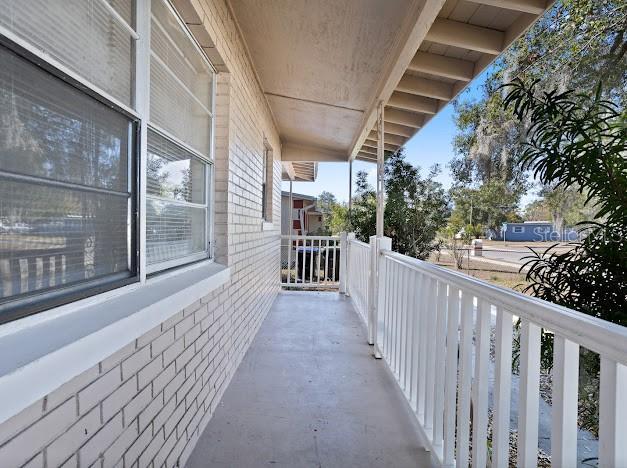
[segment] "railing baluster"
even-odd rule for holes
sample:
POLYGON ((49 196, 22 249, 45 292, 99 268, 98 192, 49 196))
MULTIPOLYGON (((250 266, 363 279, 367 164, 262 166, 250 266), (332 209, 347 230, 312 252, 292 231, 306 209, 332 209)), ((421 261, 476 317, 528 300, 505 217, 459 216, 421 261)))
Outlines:
POLYGON ((579 345, 556 334, 554 340, 553 382, 552 403, 551 459, 552 466, 577 466, 577 441, 578 381, 579 355, 579 345))
POLYGON ((466 291, 462 291, 461 326, 459 369, 459 374, 457 418, 457 466, 467 467, 469 459, 470 402, 471 395, 472 363, 473 316, 473 296, 466 291))
POLYGON ((513 315, 497 306, 497 312, 495 336, 495 371, 493 428, 492 443, 493 450, 492 463, 493 468, 507 468, 509 464, 510 401, 511 395, 512 341, 513 315))
POLYGON ((488 367, 490 360, 490 333, 491 305, 483 299, 478 300, 476 327, 477 331, 475 351, 475 373, 472 396, 473 400, 472 441, 472 463, 473 467, 482 468, 486 466, 487 462, 487 437, 488 415, 488 367))
POLYGON ((405 285, 405 289, 407 298, 406 303, 406 330, 405 334, 406 338, 404 347, 406 365, 404 379, 402 383, 409 401, 411 398, 411 386, 412 364, 413 359, 412 352, 412 345, 414 338, 414 330, 413 326, 414 322, 413 309, 413 303, 414 271, 408 268, 407 275, 407 280, 405 285))
POLYGON ((407 357, 406 348, 405 348, 407 341, 407 323, 408 315, 407 311, 408 291, 408 282, 409 272, 407 267, 402 266, 402 279, 400 284, 401 306, 400 334, 399 345, 400 348, 399 353, 399 383, 403 391, 406 391, 405 381, 406 373, 407 357))
POLYGON ((430 278, 428 283, 429 291, 428 291, 426 312, 428 333, 426 337, 426 384, 425 407, 425 422, 424 427, 428 437, 432 439, 434 407, 435 381, 435 344, 437 287, 437 282, 435 278, 430 278))
POLYGON ((296 238, 295 251, 295 255, 294 276, 294 282, 296 285, 298 279, 299 263, 299 256, 298 252, 299 238, 296 238))
POLYGON ((434 353, 435 363, 435 374, 434 385, 435 391, 433 421, 433 443, 438 451, 442 451, 443 427, 443 412, 445 380, 446 333, 447 297, 447 285, 441 281, 437 281, 437 288, 436 316, 435 337, 435 349, 434 353))
POLYGON ((456 409, 457 391, 458 352, 459 328, 459 290, 450 284, 448 290, 446 353, 444 397, 444 422, 443 445, 443 461, 444 465, 452 465, 454 460, 455 452, 456 409))
POLYGON ((310 238, 309 257, 309 281, 310 285, 313 285, 314 283, 313 275, 315 259, 314 258, 314 240, 310 238))
POLYGON ((627 432, 627 400, 625 396, 627 392, 627 367, 605 356, 601 356, 599 434, 599 467, 603 468, 627 466, 627 443, 625 439, 627 432))
POLYGON ((399 322, 400 315, 399 310, 400 303, 399 290, 400 278, 402 275, 402 268, 400 264, 396 263, 395 275, 394 276, 395 280, 393 284, 394 295, 393 320, 393 332, 392 336, 393 358, 392 370, 398 379, 398 358, 399 360, 398 352, 399 322))
POLYGON ((336 269, 338 264, 337 261, 338 261, 337 254, 338 248, 338 243, 337 239, 333 239, 333 261, 332 276, 332 280, 335 284, 336 280, 336 269))
POLYGON ((325 242, 324 259, 324 273, 323 277, 325 286, 329 281, 329 240, 328 238, 325 242))
POLYGON ((385 258, 386 266, 386 275, 384 279, 386 295, 385 299, 386 303, 385 305, 384 326, 384 349, 385 359, 389 364, 390 323, 391 319, 391 312, 393 295, 392 294, 391 287, 393 275, 394 263, 386 259, 385 258))
POLYGON ((322 246, 322 240, 318 239, 317 260, 316 278, 316 282, 319 286, 321 283, 320 278, 321 258, 322 253, 322 249, 321 244, 322 246))
POLYGON ((418 419, 421 424, 424 424, 426 384, 426 337, 428 332, 427 319, 425 311, 426 308, 425 303, 428 291, 429 277, 425 274, 421 274, 418 303, 417 310, 420 322, 419 331, 419 348, 418 355, 419 359, 418 370, 418 384, 417 411, 418 419))
POLYGON ((521 320, 520 355, 520 386, 518 432, 518 467, 525 468, 537 466, 538 446, 539 388, 540 342, 540 327, 526 320, 521 320))

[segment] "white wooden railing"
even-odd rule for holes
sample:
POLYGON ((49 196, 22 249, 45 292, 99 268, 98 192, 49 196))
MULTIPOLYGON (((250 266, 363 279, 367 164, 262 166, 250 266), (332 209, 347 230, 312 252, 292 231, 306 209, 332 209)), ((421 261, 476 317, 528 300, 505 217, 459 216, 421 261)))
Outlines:
POLYGON ((343 292, 343 278, 341 272, 347 270, 340 265, 345 259, 341 254, 341 244, 346 244, 346 235, 341 236, 313 236, 281 235, 281 283, 284 288, 339 289, 343 292))
POLYGON ((368 324, 368 305, 369 283, 370 279, 369 275, 371 268, 371 246, 355 239, 354 236, 349 236, 347 243, 347 248, 348 252, 347 267, 351 274, 347 276, 347 293, 351 298, 355 308, 366 325, 368 324))
POLYGON ((513 409, 517 412, 517 467, 537 466, 539 414, 540 343, 542 327, 554 334, 554 351, 550 446, 552 466, 577 467, 578 362, 580 346, 600 355, 599 467, 627 467, 627 329, 587 315, 478 280, 474 278, 393 252, 389 238, 371 238, 371 260, 366 259, 368 245, 349 239, 347 280, 349 293, 360 316, 364 317, 375 338, 375 355, 382 358, 394 375, 416 416, 427 444, 443 466, 508 467, 510 452, 510 417, 513 409), (513 337, 519 337, 519 376, 512 373, 513 337), (513 378, 518 382, 518 405, 512 409, 511 399, 513 378), (492 401, 492 436, 488 437, 489 401, 492 401), (495 342, 493 358, 490 351, 492 336, 495 342))

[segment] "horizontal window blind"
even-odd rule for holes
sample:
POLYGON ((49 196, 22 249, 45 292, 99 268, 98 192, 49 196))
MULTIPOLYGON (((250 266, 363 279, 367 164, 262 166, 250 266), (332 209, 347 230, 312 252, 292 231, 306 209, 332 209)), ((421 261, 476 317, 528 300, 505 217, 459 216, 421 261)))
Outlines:
MULTIPOLYGON (((152 130, 148 132, 147 180, 147 210, 146 214, 147 234, 147 264, 154 266, 177 259, 183 264, 192 256, 199 254, 207 255, 207 186, 209 166, 205 161, 152 130)), ((151 272, 160 268, 153 266, 151 272)))
POLYGON ((132 236, 131 187, 130 166, 133 156, 134 124, 130 119, 27 61, 4 47, 0 47, 0 130, 0 311, 3 300, 78 284, 109 277, 129 277, 134 274, 131 248, 132 236))
POLYGON ((185 33, 176 17, 167 7, 162 0, 152 0, 150 82, 150 121, 204 155, 209 157, 211 145, 211 130, 212 88, 213 72, 192 41, 185 33))
POLYGON ((133 24, 132 20, 133 0, 0 0, 0 25, 56 59, 67 67, 125 104, 132 105, 133 67, 132 52, 134 39, 128 26, 133 24))

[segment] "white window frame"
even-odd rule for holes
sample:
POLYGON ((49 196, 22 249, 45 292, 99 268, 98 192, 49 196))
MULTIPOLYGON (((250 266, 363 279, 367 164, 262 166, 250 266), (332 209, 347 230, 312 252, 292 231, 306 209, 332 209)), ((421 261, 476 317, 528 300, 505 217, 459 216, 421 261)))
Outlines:
MULTIPOLYGON (((137 227, 139 239, 136 252, 138 275, 133 283, 86 295, 83 299, 59 304, 51 302, 49 307, 44 304, 41 310, 24 317, 25 323, 36 322, 67 313, 132 291, 158 279, 149 277, 158 273, 170 275, 184 275, 201 266, 214 262, 215 252, 214 229, 215 197, 215 104, 217 71, 189 30, 187 26, 169 0, 162 0, 213 74, 211 94, 211 131, 209 157, 200 153, 174 136, 155 125, 149 124, 150 114, 150 56, 151 0, 135 0, 134 11, 137 24, 133 27, 111 8, 108 8, 115 20, 121 24, 135 42, 134 53, 132 58, 134 65, 133 102, 131 106, 121 101, 53 57, 0 25, 0 34, 38 59, 74 80, 89 92, 94 93, 118 107, 139 121, 138 149, 136 153, 139 183, 137 191, 137 208, 139 212, 137 227), (163 262, 159 271, 149 271, 146 262, 146 232, 147 156, 147 135, 149 127, 202 159, 208 166, 206 199, 207 215, 205 220, 207 248, 202 254, 185 257, 186 261, 178 261, 163 262)), ((0 315, 0 328, 15 319, 4 320, 0 315)), ((101 0, 107 7, 111 6, 105 1, 101 0)))
POLYGON ((213 74, 211 94, 211 108, 209 114, 211 123, 209 156, 205 155, 154 123, 150 119, 150 61, 154 58, 150 45, 150 30, 153 17, 151 10, 151 0, 136 0, 136 17, 142 19, 146 24, 142 26, 146 29, 143 44, 144 52, 141 57, 146 62, 141 64, 144 84, 143 105, 143 111, 142 128, 144 136, 141 140, 141 168, 147 167, 147 137, 148 129, 154 131, 170 141, 193 154, 207 164, 205 203, 207 215, 205 219, 205 235, 206 249, 202 252, 158 263, 148 266, 146 262, 147 253, 146 244, 147 227, 146 214, 146 201, 147 197, 146 184, 147 175, 145 171, 141 170, 142 186, 142 205, 140 225, 141 233, 144 237, 140 242, 140 252, 144 252, 140 257, 140 270, 143 283, 150 276, 165 272, 173 268, 180 267, 199 261, 214 261, 214 189, 215 117, 216 71, 178 13, 169 0, 162 0, 203 61, 213 74))
POLYGON ((522 226, 513 226, 512 229, 512 233, 519 234, 525 233, 524 232, 524 227, 522 226))

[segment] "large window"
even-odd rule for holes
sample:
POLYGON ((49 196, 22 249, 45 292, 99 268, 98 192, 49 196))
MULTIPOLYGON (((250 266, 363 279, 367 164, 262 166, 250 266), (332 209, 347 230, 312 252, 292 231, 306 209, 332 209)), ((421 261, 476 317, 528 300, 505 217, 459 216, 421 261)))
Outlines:
POLYGON ((152 128, 148 133, 147 190, 147 211, 146 215, 147 233, 147 271, 151 273, 208 257, 210 228, 208 203, 210 190, 213 75, 211 68, 174 13, 162 0, 152 0, 151 32, 150 87, 150 124, 152 128))
POLYGON ((0 0, 0 323, 128 283, 145 280, 145 276, 211 257, 211 219, 212 145, 214 70, 168 0, 0 0), (142 136, 146 135, 147 145, 141 147, 142 136), (141 36, 134 29, 150 32, 141 36))
POLYGON ((208 229, 208 210, 207 197, 209 174, 209 165, 201 158, 190 151, 182 148, 161 135, 151 130, 148 137, 147 182, 147 255, 148 273, 208 257, 207 233, 208 229))
POLYGON ((8 48, 0 45, 0 194, 0 310, 19 307, 22 314, 34 306, 41 294, 55 291, 54 295, 48 295, 48 306, 58 300, 51 298, 70 295, 134 276, 136 272, 134 251, 135 241, 133 212, 135 185, 133 172, 136 122, 122 112, 114 109, 37 66, 8 48))
POLYGON ((132 49, 135 33, 128 25, 132 24, 134 1, 130 0, 0 0, 0 25, 16 35, 57 60, 71 70, 123 103, 130 106, 133 101, 132 85, 133 65, 132 49))

